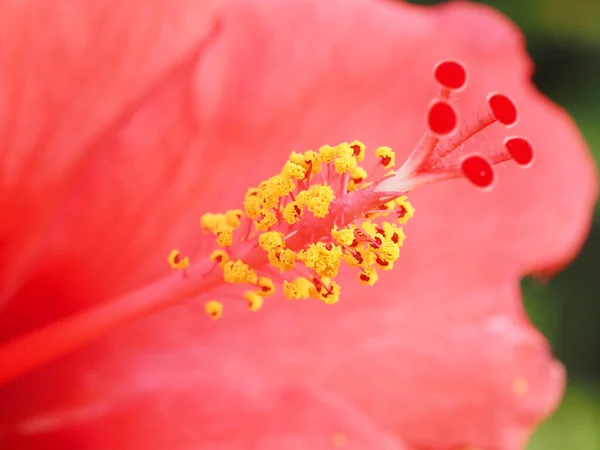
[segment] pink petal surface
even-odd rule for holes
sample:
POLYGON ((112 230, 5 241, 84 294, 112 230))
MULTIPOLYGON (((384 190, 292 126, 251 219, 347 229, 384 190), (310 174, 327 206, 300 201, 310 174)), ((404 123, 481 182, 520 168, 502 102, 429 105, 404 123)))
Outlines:
MULTIPOLYGON (((538 151, 535 165, 526 173, 512 166, 501 172, 495 191, 485 196, 462 182, 424 188, 410 197, 417 208, 396 274, 385 276, 374 289, 356 288, 348 273, 342 302, 335 306, 275 301, 255 316, 228 304, 224 320, 211 324, 196 305, 181 306, 117 331, 87 348, 1 389, 0 436, 24 446, 51 447, 85 435, 91 444, 152 448, 147 439, 162 420, 191 417, 201 422, 194 428, 182 418, 159 433, 182 449, 194 442, 213 444, 215 428, 252 440, 254 421, 241 428, 236 406, 242 402, 241 415, 262 407, 267 421, 297 404, 269 391, 308 384, 320 395, 297 391, 317 417, 332 408, 327 397, 341 398, 342 410, 359 410, 322 429, 306 424, 308 444, 315 445, 336 427, 357 422, 359 448, 393 445, 379 435, 383 429, 420 448, 450 448, 463 445, 518 449, 533 424, 555 407, 564 383, 561 366, 552 360, 544 342, 523 317, 517 280, 520 274, 560 267, 575 254, 587 229, 594 196, 593 170, 578 132, 566 115, 537 94, 528 81, 530 67, 516 29, 486 8, 460 4, 430 9, 363 1, 231 2, 219 14, 218 26, 207 45, 203 28, 190 39, 189 49, 202 48, 201 55, 168 59, 156 85, 143 91, 136 107, 113 128, 100 126, 104 136, 74 179, 45 240, 44 254, 27 273, 28 277, 0 318, 3 337, 12 336, 162 273, 167 248, 184 244, 191 254, 200 247, 198 235, 185 240, 195 229, 200 212, 232 206, 245 190, 280 165, 288 151, 359 138, 369 146, 391 145, 402 160, 421 136, 427 104, 437 90, 430 71, 439 59, 457 58, 468 65, 470 83, 458 102, 461 117, 472 118, 485 107, 485 94, 497 89, 513 98, 522 115, 513 132, 528 136, 538 151), (54 417, 68 418, 25 434, 20 425, 54 417), (62 411, 94 411, 83 424, 62 411), (569 204, 570 214, 556 215, 556 204, 569 204), (131 432, 110 426, 116 416, 131 432), (269 392, 255 399, 257 385, 269 392), (232 415, 217 406, 231 403, 232 415)), ((469 149, 482 152, 501 143, 506 131, 496 127, 473 141, 469 149)), ((270 448, 278 448, 289 429, 281 425, 270 448)), ((115 13, 116 22, 130 20, 115 13)), ((64 123, 78 129, 68 116, 64 123)), ((181 16, 189 9, 182 1, 181 16)))

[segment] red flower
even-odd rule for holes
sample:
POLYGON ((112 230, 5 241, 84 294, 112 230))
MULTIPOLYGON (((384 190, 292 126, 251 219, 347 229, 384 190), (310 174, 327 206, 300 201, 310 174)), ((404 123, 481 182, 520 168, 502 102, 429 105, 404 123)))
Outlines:
MULTIPOLYGON (((14 2, 0 1, 0 137, 2 143, 0 253, 0 340, 9 343, 0 347, 0 374, 17 376, 0 388, 0 442, 3 448, 126 448, 279 449, 344 447, 350 449, 449 448, 520 448, 532 427, 555 407, 564 385, 562 366, 551 359, 545 340, 529 325, 521 306, 518 279, 522 274, 555 272, 574 256, 588 228, 595 190, 593 167, 578 132, 566 114, 540 96, 528 81, 531 69, 518 31, 505 19, 483 6, 456 4, 431 9, 373 1, 231 1, 227 2, 163 1, 14 2), (279 170, 289 151, 359 139, 370 148, 389 144, 401 164, 424 130, 426 110, 437 89, 430 67, 447 57, 463 61, 469 69, 469 84, 453 103, 464 123, 477 123, 490 91, 505 93, 519 107, 520 121, 510 132, 497 123, 472 137, 458 152, 481 153, 496 161, 508 133, 527 137, 539 152, 534 166, 525 173, 509 162, 492 193, 481 193, 463 180, 421 188, 410 196, 419 213, 409 225, 395 275, 382 274, 374 287, 362 287, 351 272, 339 276, 344 293, 338 305, 269 299, 261 311, 252 314, 227 297, 224 319, 212 323, 192 300, 164 310, 173 291, 166 284, 147 284, 166 275, 165 255, 176 245, 193 261, 205 258, 212 247, 196 228, 199 215, 238 206, 246 189, 279 170), (96 335, 105 334, 67 357, 53 352, 57 345, 79 347, 96 335), (160 312, 110 331, 107 326, 161 308, 160 312), (37 336, 29 333, 73 314, 76 318, 37 336)), ((443 133, 452 128, 453 112, 438 104, 428 126, 443 133)), ((479 159, 462 166, 472 182, 485 185, 488 167, 479 159)), ((500 122, 510 122, 510 104, 495 96, 492 105, 500 122)))

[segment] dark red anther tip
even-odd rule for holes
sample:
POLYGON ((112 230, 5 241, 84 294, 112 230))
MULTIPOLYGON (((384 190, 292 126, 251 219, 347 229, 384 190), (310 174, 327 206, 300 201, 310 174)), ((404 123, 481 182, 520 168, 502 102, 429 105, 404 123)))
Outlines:
POLYGON ((438 135, 444 136, 452 133, 456 128, 458 120, 458 116, 453 107, 448 103, 441 100, 436 100, 430 105, 427 117, 428 126, 431 132, 438 135))
POLYGON ((488 96, 488 104, 495 118, 501 123, 508 126, 516 123, 518 117, 516 108, 514 104, 506 95, 495 93, 488 96))
POLYGON ((448 60, 446 61, 442 61, 437 64, 434 69, 434 77, 436 80, 442 87, 453 90, 457 90, 462 88, 466 85, 467 77, 467 72, 463 65, 455 61, 448 60))
POLYGON ((479 155, 468 155, 462 159, 460 168, 464 175, 471 183, 480 188, 489 188, 493 183, 495 177, 492 166, 488 160, 479 155))
POLYGON ((532 145, 525 139, 521 137, 509 137, 504 140, 504 145, 507 151, 515 162, 521 166, 526 167, 530 166, 533 162, 534 156, 534 151, 532 145))

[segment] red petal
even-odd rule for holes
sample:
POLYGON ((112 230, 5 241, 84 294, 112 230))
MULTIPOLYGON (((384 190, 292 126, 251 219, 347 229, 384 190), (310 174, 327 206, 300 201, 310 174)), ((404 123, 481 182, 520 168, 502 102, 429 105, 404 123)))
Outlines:
MULTIPOLYGON (((113 285, 118 270, 138 274, 136 263, 152 245, 160 246, 159 226, 161 235, 168 231, 168 220, 181 213, 204 174, 201 168, 205 146, 198 138, 194 68, 214 29, 214 16, 208 13, 216 8, 217 0, 203 2, 201 7, 195 0, 159 1, 125 0, 116 8, 111 2, 95 1, 64 4, 58 1, 41 2, 1 2, 0 7, 0 54, 3 70, 0 80, 0 137, 1 147, 0 208, 3 212, 0 236, 0 304, 6 301, 40 259, 59 263, 49 274, 52 278, 84 261, 96 265, 90 255, 98 256, 96 270, 104 266, 103 280, 113 285), (139 214, 162 199, 166 210, 155 218, 156 228, 143 227, 149 216, 139 214), (120 248, 131 248, 131 252, 119 251, 120 259, 107 256, 120 248), (182 159, 187 159, 189 173, 183 173, 182 159), (195 185, 183 186, 191 179, 198 180, 195 185), (78 236, 78 245, 72 245, 73 235, 78 236), (72 252, 65 256, 64 248, 71 248, 72 252), (135 17, 135 27, 127 21, 135 17), (168 182, 179 177, 177 184, 168 182)), ((58 315, 65 309, 57 305, 58 315)))
MULTIPOLYGON (((6 448, 34 448, 40 450, 75 448, 110 449, 148 449, 187 448, 212 450, 261 448, 270 449, 300 449, 331 450, 338 448, 353 450, 405 450, 401 442, 376 427, 369 419, 343 400, 321 389, 308 388, 301 385, 280 385, 266 378, 251 365, 237 359, 221 358, 218 367, 212 366, 210 373, 203 369, 208 355, 197 352, 191 354, 188 348, 180 348, 178 356, 172 349, 165 356, 174 364, 157 371, 155 355, 151 352, 142 357, 136 356, 137 375, 132 378, 122 377, 115 379, 117 390, 104 390, 111 385, 99 380, 98 384, 91 380, 90 388, 98 390, 91 395, 81 392, 76 401, 53 405, 44 401, 48 409, 38 415, 13 422, 2 422, 0 440, 6 448), (145 365, 148 372, 141 372, 145 365)), ((130 364, 123 360, 109 363, 113 376, 115 369, 130 373, 130 364)), ((20 399, 4 398, 16 408, 13 418, 18 416, 20 399)))
MULTIPOLYGON (((199 147, 213 151, 218 162, 223 151, 241 158, 237 166, 212 165, 196 183, 211 195, 191 195, 188 182, 197 174, 193 162, 205 161, 192 151, 194 133, 180 131, 190 122, 174 120, 180 107, 189 112, 181 82, 174 83, 174 101, 168 102, 173 84, 160 85, 158 102, 150 95, 150 115, 141 107, 123 129, 108 134, 111 152, 99 153, 86 169, 54 229, 46 266, 40 261, 36 279, 30 277, 17 299, 51 300, 72 309, 125 287, 164 266, 164 251, 197 225, 194 217, 210 205, 206 198, 224 195, 226 204, 242 191, 241 182, 253 183, 267 170, 260 155, 273 154, 275 162, 282 151, 359 138, 372 147, 384 143, 397 149, 399 160, 418 140, 426 107, 437 90, 434 80, 427 77, 436 61, 452 56, 466 63, 471 82, 460 98, 461 115, 473 117, 485 107, 485 95, 496 88, 519 104, 518 134, 528 137, 536 148, 545 150, 528 173, 510 168, 502 172, 497 190, 487 196, 475 191, 463 181, 426 189, 413 195, 418 214, 409 226, 398 279, 383 281, 380 289, 357 290, 349 279, 343 289, 347 293, 338 306, 277 304, 256 315, 228 316, 212 325, 181 307, 113 334, 90 348, 6 387, 1 393, 20 400, 0 405, 3 424, 37 416, 84 402, 94 405, 101 399, 123 399, 131 385, 157 395, 186 370, 206 373, 224 361, 242 379, 248 358, 261 367, 257 376, 314 383, 335 390, 381 424, 416 445, 499 447, 520 441, 530 428, 557 403, 563 377, 541 340, 522 319, 516 291, 518 275, 565 264, 576 253, 588 227, 595 189, 593 166, 577 131, 565 114, 539 96, 525 79, 530 69, 515 29, 486 8, 456 4, 429 10, 403 5, 335 0, 336 1, 270 2, 232 2, 224 15, 222 32, 202 58, 195 77, 202 128, 199 147), (144 151, 159 148, 155 156, 185 147, 159 175, 142 166, 130 186, 131 173, 121 158, 115 140, 144 151), (516 397, 510 385, 521 377, 530 381, 531 390, 525 397, 516 397), (570 213, 556 220, 554 204, 569 204, 570 213), (156 126, 166 140, 148 141, 148 132, 156 126), (154 382, 152 374, 167 367, 172 375, 154 382), (155 188, 155 179, 175 181, 155 188), (157 112, 168 105, 165 120, 157 112), (63 261, 62 275, 53 267, 63 261), (102 202, 90 215, 89 205, 102 202), (124 185, 127 195, 117 195, 124 185)), ((177 404, 155 402, 121 418, 133 427, 146 414, 176 415, 177 404)), ((486 131, 486 139, 466 145, 465 152, 502 142, 504 129, 486 131)), ((120 435, 117 427, 108 431, 90 418, 88 432, 120 435)), ((26 328, 32 325, 23 316, 5 315, 7 321, 26 328)), ((194 439, 203 439, 207 430, 198 427, 194 439)), ((168 429, 185 436, 186 430, 168 429)))

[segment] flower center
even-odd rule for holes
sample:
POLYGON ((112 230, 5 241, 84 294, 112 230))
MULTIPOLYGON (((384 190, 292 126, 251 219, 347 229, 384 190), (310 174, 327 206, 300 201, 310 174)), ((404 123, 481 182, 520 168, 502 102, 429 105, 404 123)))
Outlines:
MULTIPOLYGON (((329 304, 339 301, 341 286, 334 280, 343 264, 356 268, 358 282, 371 285, 377 281, 377 270, 391 270, 399 254, 399 249, 405 239, 402 227, 414 213, 412 206, 401 193, 380 191, 377 186, 395 173, 389 170, 394 166, 395 156, 391 149, 381 146, 374 151, 378 160, 371 177, 360 164, 365 158, 365 146, 357 141, 332 147, 327 145, 316 151, 300 153, 293 152, 279 173, 247 191, 243 204, 243 210, 230 210, 221 214, 204 214, 200 221, 202 231, 213 234, 216 248, 208 258, 215 263, 206 276, 217 270, 221 272, 224 283, 216 286, 210 294, 246 300, 251 311, 260 309, 265 298, 274 294, 277 286, 281 286, 284 296, 290 300, 314 298, 329 304), (377 178, 377 173, 389 171, 377 178)), ((223 302, 211 299, 205 305, 206 312, 215 319, 222 316, 223 302)), ((183 270, 188 266, 175 250, 168 259, 172 269, 183 270)))
POLYGON ((425 133, 406 161, 395 171, 395 154, 388 146, 375 149, 377 162, 369 175, 361 165, 365 155, 365 146, 357 141, 322 147, 317 151, 291 154, 280 172, 246 193, 242 208, 219 214, 204 214, 201 219, 201 230, 214 236, 214 250, 204 258, 195 261, 173 249, 166 259, 174 271, 149 284, 0 345, 0 385, 83 346, 119 326, 197 296, 206 296, 205 311, 212 319, 222 317, 224 298, 243 299, 251 311, 259 311, 265 299, 280 289, 289 300, 314 298, 331 305, 339 300, 341 287, 335 280, 343 263, 355 269, 357 282, 370 285, 377 281, 377 271, 392 269, 405 238, 402 227, 415 213, 407 198, 408 192, 420 185, 457 178, 465 178, 479 188, 491 188, 495 178, 492 165, 511 160, 524 167, 532 163, 534 155, 532 145, 523 137, 511 136, 489 154, 462 154, 463 143, 496 122, 509 127, 517 122, 517 109, 509 98, 501 93, 490 93, 487 98, 487 112, 475 121, 462 126, 452 101, 467 84, 467 72, 460 63, 442 60, 434 69, 434 77, 441 86, 440 92, 429 106, 425 133))
MULTIPOLYGON (((334 147, 326 145, 315 151, 293 152, 279 173, 247 191, 241 209, 230 210, 224 213, 203 215, 200 222, 202 231, 213 234, 216 248, 208 258, 214 264, 203 277, 213 276, 217 270, 222 283, 213 283, 202 295, 246 300, 250 311, 259 311, 265 299, 274 294, 279 286, 287 300, 315 298, 329 305, 338 302, 342 288, 335 280, 343 263, 356 270, 356 278, 362 284, 373 285, 378 279, 377 270, 392 270, 405 238, 402 226, 413 216, 414 210, 405 193, 420 185, 442 180, 463 177, 479 188, 490 188, 495 178, 492 165, 512 159, 524 167, 533 161, 532 146, 524 138, 512 137, 505 140, 504 149, 486 157, 476 154, 454 156, 455 151, 473 136, 496 122, 510 127, 517 122, 517 111, 511 100, 503 94, 490 93, 487 100, 488 112, 472 124, 468 124, 458 133, 459 116, 451 102, 452 97, 466 86, 467 74, 463 66, 455 61, 441 61, 434 69, 434 77, 441 86, 440 94, 432 101, 428 110, 426 132, 408 159, 397 171, 393 170, 396 158, 394 153, 388 146, 375 149, 377 163, 370 173, 361 165, 365 158, 365 146, 360 142, 342 143, 334 147)), ((223 301, 211 299, 205 305, 205 312, 216 320, 223 315, 223 301)), ((174 270, 186 270, 190 262, 174 250, 167 259, 174 270)))

